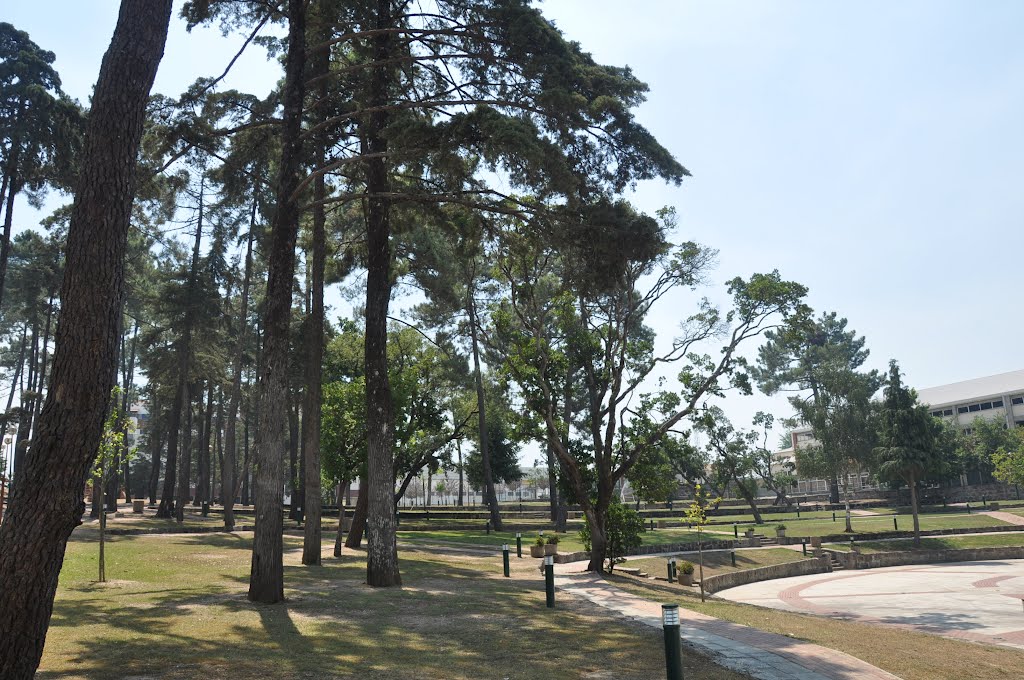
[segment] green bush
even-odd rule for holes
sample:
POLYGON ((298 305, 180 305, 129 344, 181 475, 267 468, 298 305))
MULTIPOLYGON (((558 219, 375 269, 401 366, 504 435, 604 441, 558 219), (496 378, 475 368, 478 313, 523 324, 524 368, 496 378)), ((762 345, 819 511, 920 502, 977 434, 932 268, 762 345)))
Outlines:
POLYGON ((786 529, 786 525, 781 523, 775 526, 776 531, 785 531, 786 529))
POLYGON ((553 535, 547 538, 546 543, 550 545, 557 545, 559 542, 559 538, 557 534, 553 534, 553 535))
MULTIPOLYGON (((622 504, 616 498, 609 507, 606 528, 606 559, 608 559, 608 572, 613 571, 614 565, 623 562, 627 554, 639 547, 642 541, 641 534, 645 531, 644 522, 640 515, 632 509, 622 504)), ((589 519, 579 533, 580 538, 586 551, 591 551, 592 547, 589 519)))
POLYGON ((535 546, 542 547, 545 545, 545 541, 544 537, 540 536, 538 536, 535 542, 535 546))
POLYGON ((677 564, 677 568, 680 573, 686 575, 692 575, 695 569, 694 564, 688 561, 683 561, 677 564))

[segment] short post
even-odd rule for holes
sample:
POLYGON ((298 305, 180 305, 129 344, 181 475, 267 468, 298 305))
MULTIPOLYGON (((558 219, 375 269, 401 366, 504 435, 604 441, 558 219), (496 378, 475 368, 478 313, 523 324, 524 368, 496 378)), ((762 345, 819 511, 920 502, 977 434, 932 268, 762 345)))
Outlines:
POLYGON ((898 521, 896 516, 894 514, 893 521, 894 527, 894 531, 898 531, 898 521))
POLYGON ((503 557, 503 569, 505 578, 510 577, 509 546, 506 542, 502 547, 503 557))
POLYGON ((807 542, 806 538, 802 540, 802 548, 803 556, 807 556, 807 542))
POLYGON ((983 508, 987 508, 987 500, 986 496, 982 496, 983 508))
POLYGON ((490 520, 487 520, 486 525, 485 523, 486 534, 490 535, 491 531, 491 524, 490 520))
POLYGON ((681 652, 680 625, 678 605, 672 604, 662 604, 667 680, 683 680, 681 652))
POLYGON ((650 519, 650 530, 653 531, 654 529, 654 520, 652 519, 650 519))
POLYGON ((836 520, 836 514, 834 510, 832 513, 832 520, 835 524, 836 520))
POLYGON ((734 524, 734 539, 735 537, 738 541, 738 526, 735 522, 734 524))
POLYGON ((400 526, 400 511, 396 509, 395 517, 396 523, 396 527, 400 526))
POLYGON ((210 507, 209 502, 203 500, 201 514, 203 517, 207 517, 209 513, 209 509, 210 507))
POLYGON ((546 598, 546 607, 553 608, 555 603, 554 580, 554 565, 553 556, 548 555, 544 559, 545 578, 546 598))
POLYGON ((518 558, 522 558, 522 534, 518 531, 516 534, 517 556, 518 558))
POLYGON ((969 501, 967 504, 966 502, 967 513, 970 514, 971 514, 971 509, 969 501))
POLYGON ((674 564, 673 558, 668 558, 666 563, 667 573, 667 580, 670 584, 674 582, 673 574, 673 570, 674 564))
POLYGON ((796 506, 797 518, 800 518, 801 507, 800 506, 799 501, 796 506))
POLYGON ((734 569, 736 566, 736 557, 735 550, 731 550, 731 564, 734 569))
POLYGON ((854 539, 852 536, 850 539, 850 549, 851 553, 853 552, 854 548, 854 539))

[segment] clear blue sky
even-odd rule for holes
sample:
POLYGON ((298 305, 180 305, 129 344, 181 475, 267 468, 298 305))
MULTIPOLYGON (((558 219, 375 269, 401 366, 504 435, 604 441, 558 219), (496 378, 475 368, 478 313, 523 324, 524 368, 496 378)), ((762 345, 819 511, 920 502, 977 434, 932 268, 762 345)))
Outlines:
MULTIPOLYGON (((715 281, 775 268, 810 287, 810 302, 817 310, 836 310, 868 339, 873 365, 882 369, 891 357, 899 360, 910 384, 920 388, 1021 368, 1020 260, 1024 251, 1024 67, 1024 3, 1005 1, 914 2, 868 1, 853 3, 785 0, 756 2, 656 0, 547 0, 543 9, 571 39, 577 40, 601 62, 630 66, 652 89, 638 115, 694 175, 681 189, 652 183, 641 187, 633 199, 646 211, 673 204, 680 214, 680 238, 697 240, 721 250, 715 281)), ((67 92, 85 101, 116 18, 115 0, 6 2, 2 18, 27 31, 38 44, 55 52, 67 92)), ((199 75, 218 75, 240 42, 238 35, 223 39, 215 29, 188 35, 176 18, 155 90, 173 96, 199 75)), ((281 71, 254 49, 227 84, 265 94, 281 71)), ((759 407, 788 416, 784 402, 758 397, 728 399, 725 411, 741 426, 759 407)), ((652 322, 665 343, 693 298, 682 295, 664 305, 652 322)), ((23 204, 16 220, 21 228, 37 221, 23 204)))

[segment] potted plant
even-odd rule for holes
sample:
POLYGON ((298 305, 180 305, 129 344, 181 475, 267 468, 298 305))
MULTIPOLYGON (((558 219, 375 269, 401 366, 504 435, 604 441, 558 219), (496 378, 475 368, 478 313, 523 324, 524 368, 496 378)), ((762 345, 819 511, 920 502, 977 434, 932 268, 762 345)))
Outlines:
POLYGON ((531 557, 536 558, 540 558, 544 556, 545 552, 545 541, 543 537, 538 536, 534 544, 530 547, 530 551, 531 557))
POLYGON ((775 527, 776 531, 777 537, 782 538, 786 537, 786 525, 781 523, 775 527))
POLYGON ((546 543, 544 547, 544 555, 557 555, 557 545, 559 541, 559 537, 555 534, 547 538, 546 543))
POLYGON ((681 585, 692 586, 693 584, 694 565, 688 561, 683 561, 678 563, 677 567, 679 575, 678 578, 681 585))

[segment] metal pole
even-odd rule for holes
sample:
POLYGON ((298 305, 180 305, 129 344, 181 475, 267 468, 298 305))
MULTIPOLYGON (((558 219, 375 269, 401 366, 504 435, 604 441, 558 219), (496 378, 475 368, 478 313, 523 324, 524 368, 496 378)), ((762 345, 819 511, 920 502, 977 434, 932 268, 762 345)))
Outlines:
POLYGON ((738 540, 738 527, 736 523, 734 523, 734 538, 738 540))
POLYGON ((518 532, 516 533, 517 555, 518 558, 522 558, 522 534, 518 532))
POLYGON ((833 510, 832 515, 832 521, 835 522, 836 522, 836 514, 833 510))
POLYGON ((734 569, 736 566, 736 557, 735 550, 731 551, 731 564, 734 569))
POLYGON ((491 532, 491 524, 489 519, 486 523, 485 527, 486 529, 486 533, 489 535, 491 532))
POLYGON ((503 568, 505 577, 510 577, 509 549, 509 545, 507 543, 503 545, 502 551, 503 553, 503 568))
POLYGON ((898 524, 897 517, 895 516, 893 517, 894 531, 898 531, 898 524))
POLYGON ((667 575, 667 581, 672 584, 673 581, 673 567, 672 560, 673 559, 669 558, 666 563, 667 575))
POLYGON ((672 604, 662 604, 667 680, 683 680, 680 628, 678 605, 672 604))
POLYGON ((546 607, 553 608, 555 604, 554 577, 554 565, 553 556, 548 555, 544 559, 546 598, 546 607))
POLYGON ((805 538, 803 541, 802 539, 802 546, 803 556, 807 556, 807 542, 805 538))

